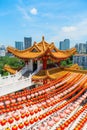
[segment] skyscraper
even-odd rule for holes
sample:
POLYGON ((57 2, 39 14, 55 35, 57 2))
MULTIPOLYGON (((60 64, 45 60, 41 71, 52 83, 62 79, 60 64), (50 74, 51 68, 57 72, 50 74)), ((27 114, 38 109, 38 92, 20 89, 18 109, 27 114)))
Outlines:
POLYGON ((32 43, 32 37, 24 37, 24 47, 25 49, 31 47, 32 43))
POLYGON ((86 55, 87 53, 87 40, 86 42, 86 55))
POLYGON ((60 41, 59 46, 60 50, 66 50, 70 48, 70 40, 68 39, 64 39, 64 41, 60 41))
POLYGON ((75 47, 77 51, 78 53, 79 51, 79 45, 77 44, 76 43, 75 47))
POLYGON ((23 50, 23 42, 19 41, 15 41, 15 48, 20 49, 18 50, 23 50))
POLYGON ((80 43, 79 46, 79 53, 86 53, 86 44, 84 43, 80 43))
POLYGON ((6 54, 6 49, 4 45, 0 45, 0 56, 5 56, 6 54))

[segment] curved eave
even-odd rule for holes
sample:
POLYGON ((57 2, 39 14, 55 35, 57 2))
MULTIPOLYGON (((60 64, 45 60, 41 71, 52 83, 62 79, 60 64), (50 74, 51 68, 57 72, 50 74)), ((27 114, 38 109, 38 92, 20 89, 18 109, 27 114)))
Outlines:
POLYGON ((32 50, 33 46, 23 50, 19 50, 13 47, 9 46, 7 47, 7 51, 9 51, 13 50, 20 53, 29 52, 32 50))
POLYGON ((53 57, 57 59, 57 58, 60 59, 65 59, 69 57, 74 54, 75 54, 76 50, 77 49, 69 49, 71 50, 64 51, 52 52, 50 50, 50 52, 52 56, 53 57))
POLYGON ((16 71, 18 71, 13 69, 9 66, 4 66, 4 70, 5 70, 11 73, 12 74, 16 74, 16 71))
POLYGON ((47 77, 50 79, 55 79, 57 78, 53 75, 50 75, 48 70, 47 73, 47 77))
POLYGON ((43 55, 45 53, 43 52, 28 52, 30 51, 19 53, 21 52, 16 49, 12 48, 7 48, 8 52, 9 52, 16 56, 17 57, 25 59, 32 59, 37 58, 43 55))
POLYGON ((30 59, 39 58, 47 54, 51 57, 57 59, 65 59, 69 57, 76 52, 76 51, 75 47, 74 49, 72 49, 64 51, 60 51, 60 50, 56 52, 52 52, 52 50, 48 47, 45 51, 37 52, 32 52, 28 50, 26 51, 20 51, 14 48, 10 47, 7 48, 8 52, 9 52, 16 56, 17 57, 25 59, 30 59))
POLYGON ((35 75, 31 77, 33 78, 31 79, 35 80, 46 79, 47 77, 47 75, 42 76, 38 76, 37 74, 37 76, 35 75))

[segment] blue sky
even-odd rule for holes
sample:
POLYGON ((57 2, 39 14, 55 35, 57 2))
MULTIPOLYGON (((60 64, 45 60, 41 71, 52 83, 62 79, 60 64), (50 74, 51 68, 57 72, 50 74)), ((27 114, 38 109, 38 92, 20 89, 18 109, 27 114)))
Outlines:
POLYGON ((59 41, 61 41, 65 39, 65 38, 69 38, 71 41, 71 47, 72 47, 76 44, 74 43, 82 42, 86 42, 87 40, 87 0, 0 0, 0 44, 2 44, 14 46, 14 42, 17 41, 23 41, 25 35, 26 36, 31 36, 33 40, 34 43, 34 41, 38 42, 42 40, 41 39, 43 35, 45 36, 45 40, 50 43, 53 42, 58 46, 59 41))

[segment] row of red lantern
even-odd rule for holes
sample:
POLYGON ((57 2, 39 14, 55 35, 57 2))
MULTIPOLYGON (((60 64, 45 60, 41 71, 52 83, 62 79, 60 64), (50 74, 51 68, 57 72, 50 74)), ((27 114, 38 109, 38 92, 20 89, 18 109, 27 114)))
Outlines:
MULTIPOLYGON (((6 104, 10 102, 8 99, 6 102, 6 104)), ((10 101, 13 102, 14 101, 15 103, 14 99, 10 101)), ((16 96, 17 99, 17 95, 13 95, 16 96)), ((18 91, 18 93, 19 93, 19 92, 18 91)))
POLYGON ((76 120, 79 115, 84 111, 87 109, 87 103, 84 107, 83 105, 83 108, 82 108, 77 112, 70 118, 61 125, 60 126, 60 127, 56 129, 58 130, 59 128, 63 130, 69 126, 71 122, 72 123, 75 119, 76 120))
MULTIPOLYGON (((25 93, 26 94, 27 91, 29 95, 29 91, 32 91, 30 92, 31 93, 31 92, 35 92, 34 90, 37 90, 40 89, 41 90, 41 86, 38 87, 38 88, 34 88, 32 90, 28 90, 23 92, 18 92, 18 94, 13 94, 13 98, 15 96, 16 99, 18 97, 18 95, 21 96, 19 93, 23 93, 24 94, 25 93)), ((8 96, 7 97, 5 96, 5 97, 3 97, 3 100, 9 100, 10 95, 8 96)), ((44 87, 42 86, 42 88, 44 87)), ((22 95, 22 96, 24 96, 22 95)), ((58 79, 59 80, 59 79, 58 79)), ((48 86, 49 87, 49 86, 48 86)), ((12 94, 11 95, 12 95, 12 94)), ((11 97, 12 98, 12 97, 11 97)), ((0 99, 1 99, 1 98, 0 99)))
MULTIPOLYGON (((20 119, 20 115, 19 117, 18 115, 14 117, 15 119, 15 120, 19 120, 20 119)), ((4 120, 3 120, 1 121, 1 125, 3 125, 7 122, 4 120)), ((24 112, 21 116, 21 118, 24 118, 25 116, 24 112)), ((12 119, 12 118, 9 119, 10 123, 14 120, 12 119)), ((35 114, 34 113, 32 110, 30 113, 31 114, 35 114), (33 113, 31 113, 32 112, 33 112, 33 113)), ((28 115, 29 117, 29 113, 26 113, 28 114, 27 117, 28 115)), ((41 120, 41 115, 40 118, 41 120)))
MULTIPOLYGON (((13 98, 15 96, 16 99, 18 97, 18 95, 21 96, 18 91, 18 94, 15 95, 13 94, 13 98)), ((7 96, 3 98, 3 101, 5 99, 5 100, 8 100, 9 99, 9 96, 7 96), (7 98, 6 98, 7 97, 7 98)), ((37 90, 38 88, 33 88, 37 90)), ((29 90, 25 92, 27 92, 32 90, 29 90)), ((41 89, 41 87, 39 87, 41 89)), ((32 91, 33 93, 34 91, 32 91)), ((22 93, 21 91, 20 93, 22 93)), ((49 86, 48 86, 49 87, 49 86)), ((32 89, 33 90, 33 89, 32 89)), ((25 93, 26 94, 26 93, 25 93)), ((12 97, 11 98, 12 98, 12 97)))
MULTIPOLYGON (((60 106, 57 110, 65 106, 66 102, 65 104, 62 104, 61 107, 60 106)), ((57 103, 56 101, 54 104, 57 103)))
POLYGON ((87 115, 86 113, 85 117, 83 117, 74 129, 75 130, 81 130, 86 122, 87 120, 87 115))
MULTIPOLYGON (((57 109, 56 108, 56 110, 57 110, 57 109)), ((54 111, 55 113, 55 110, 54 111)))

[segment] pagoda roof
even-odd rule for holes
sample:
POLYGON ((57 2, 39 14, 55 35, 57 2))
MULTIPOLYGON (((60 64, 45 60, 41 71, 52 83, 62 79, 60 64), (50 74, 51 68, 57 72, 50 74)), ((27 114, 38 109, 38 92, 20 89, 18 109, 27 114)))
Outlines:
POLYGON ((14 69, 8 65, 5 65, 4 67, 4 71, 5 70, 11 73, 12 74, 16 74, 17 70, 14 69))
POLYGON ((65 68, 59 67, 61 68, 57 67, 46 70, 41 70, 36 74, 32 76, 33 81, 34 80, 47 79, 47 78, 52 79, 57 79, 66 74, 70 72, 71 73, 77 73, 86 74, 87 73, 87 69, 85 72, 85 70, 81 70, 80 68, 81 67, 77 65, 79 64, 73 64, 72 66, 68 67, 63 67, 65 68))
POLYGON ((63 50, 59 50, 54 44, 55 43, 48 44, 50 43, 47 43, 44 39, 44 37, 42 37, 42 41, 38 43, 34 42, 33 46, 28 48, 28 49, 23 50, 19 50, 12 47, 7 47, 7 51, 11 53, 17 57, 25 59, 29 59, 40 58, 44 56, 45 55, 46 56, 47 55, 54 59, 65 59, 69 57, 73 54, 76 53, 76 48, 72 48, 68 50, 64 51, 63 50))
POLYGON ((32 76, 33 81, 34 80, 46 79, 50 78, 48 79, 57 79, 66 74, 67 74, 67 71, 62 71, 62 69, 58 67, 56 68, 54 68, 46 70, 41 70, 36 74, 32 76))

